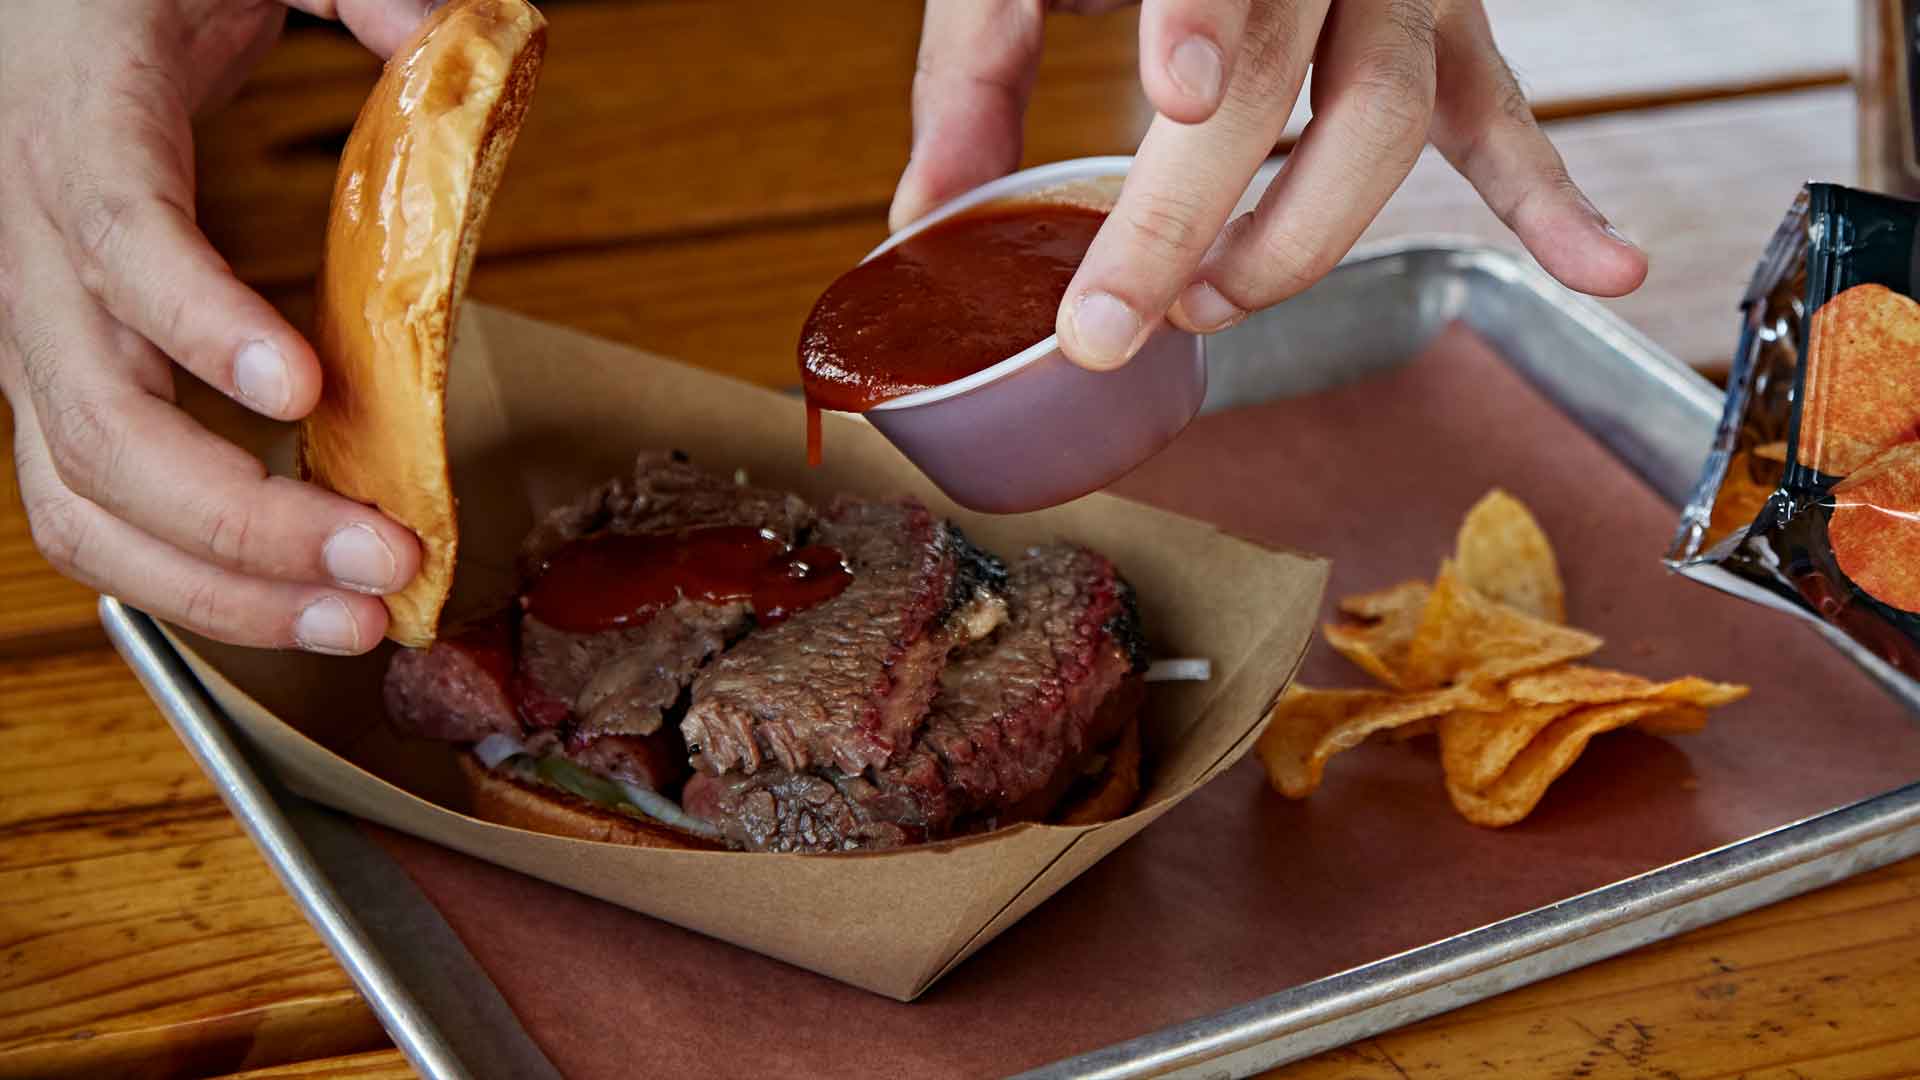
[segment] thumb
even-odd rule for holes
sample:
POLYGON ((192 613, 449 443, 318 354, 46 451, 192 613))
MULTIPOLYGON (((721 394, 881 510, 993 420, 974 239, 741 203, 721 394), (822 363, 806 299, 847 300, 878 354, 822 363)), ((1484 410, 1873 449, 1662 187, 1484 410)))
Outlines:
POLYGON ((364 45, 382 58, 388 57, 404 43, 430 12, 442 4, 445 0, 283 0, 288 6, 315 16, 340 21, 364 45))
POLYGON ((912 92, 913 148, 890 209, 889 228, 897 231, 944 201, 1015 169, 1020 159, 1023 116, 1040 55, 1042 30, 1040 7, 1017 0, 928 0, 912 92))

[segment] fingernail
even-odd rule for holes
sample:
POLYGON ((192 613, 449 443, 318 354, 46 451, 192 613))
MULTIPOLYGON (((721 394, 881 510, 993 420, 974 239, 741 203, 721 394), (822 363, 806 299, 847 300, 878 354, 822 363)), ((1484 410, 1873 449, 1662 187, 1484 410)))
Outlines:
POLYGON ((1599 229, 1607 237, 1620 244, 1638 249, 1638 245, 1624 235, 1609 221, 1603 218, 1599 222, 1599 229))
POLYGON ((1103 292, 1092 292, 1084 295, 1076 303, 1072 317, 1073 334, 1088 364, 1099 369, 1118 368, 1129 359, 1142 329, 1142 321, 1129 306, 1113 295, 1103 292))
POLYGON ((1201 332, 1209 333, 1222 329, 1241 318, 1247 313, 1230 302, 1208 283, 1196 282, 1188 287, 1182 294, 1178 303, 1189 324, 1201 332))
POLYGON ((1223 61, 1219 49, 1209 40, 1196 36, 1188 38, 1175 47, 1170 55, 1168 72, 1176 86, 1188 95, 1210 103, 1216 100, 1220 92, 1223 79, 1223 61))
POLYGON ((290 395, 290 386, 284 359, 278 350, 265 341, 255 340, 243 345, 236 356, 234 367, 234 382, 239 395, 258 410, 276 416, 286 408, 290 395))
POLYGON ((394 587, 397 574, 397 562, 391 549, 375 530, 366 524, 354 523, 336 530, 323 545, 323 563, 328 574, 339 584, 366 593, 382 593, 394 587))
POLYGON ((340 655, 357 654, 360 650, 359 629, 344 601, 336 596, 328 596, 314 602, 302 610, 295 623, 294 638, 300 648, 313 652, 340 655))

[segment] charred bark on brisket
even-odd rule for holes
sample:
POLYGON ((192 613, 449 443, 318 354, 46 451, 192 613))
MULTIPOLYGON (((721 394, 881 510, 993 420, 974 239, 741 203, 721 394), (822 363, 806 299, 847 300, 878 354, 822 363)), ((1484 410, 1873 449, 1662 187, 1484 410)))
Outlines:
POLYGON ((1109 705, 1137 706, 1137 697, 1116 692, 1145 668, 1133 591, 1105 558, 1078 546, 1060 544, 1031 550, 1009 574, 1007 623, 997 633, 958 652, 938 678, 938 693, 909 750, 876 769, 850 770, 831 764, 805 771, 774 764, 753 773, 696 774, 688 783, 683 801, 689 811, 717 823, 731 843, 756 850, 816 851, 882 847, 939 838, 1046 814, 1078 776, 1077 766, 1117 736, 1130 711, 1109 705))

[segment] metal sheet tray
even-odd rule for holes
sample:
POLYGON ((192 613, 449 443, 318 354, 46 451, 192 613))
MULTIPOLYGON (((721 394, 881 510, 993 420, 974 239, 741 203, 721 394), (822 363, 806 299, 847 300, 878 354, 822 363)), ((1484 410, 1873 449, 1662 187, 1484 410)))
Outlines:
MULTIPOLYGON (((1027 1077, 1240 1077, 1428 1017, 1920 853, 1920 784, 1913 784, 1486 926, 1030 1072, 1027 1077)), ((1720 392, 1601 308, 1566 292, 1530 263, 1484 246, 1441 239, 1414 239, 1358 252, 1313 290, 1214 339, 1210 360, 1209 411, 1313 391, 1407 361, 1456 319, 1476 330, 1534 385, 1677 506, 1691 489, 1720 413, 1720 392)), ((557 1076, 454 933, 396 865, 345 818, 288 794, 259 769, 149 618, 110 599, 101 600, 101 620, 119 649, 416 1068, 432 1078, 557 1076)))

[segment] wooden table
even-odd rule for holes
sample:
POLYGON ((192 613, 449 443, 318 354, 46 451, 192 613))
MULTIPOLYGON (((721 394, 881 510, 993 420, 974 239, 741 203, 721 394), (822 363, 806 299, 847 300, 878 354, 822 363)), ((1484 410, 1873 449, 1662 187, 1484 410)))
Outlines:
MULTIPOLYGON (((884 209, 904 153, 917 7, 890 3, 724 4, 552 0, 552 48, 541 93, 495 212, 473 291, 481 298, 767 383, 788 380, 796 326, 820 287, 883 235, 884 209)), ((129 674, 103 645, 89 593, 56 577, 34 553, 15 491, 0 496, 0 758, 12 766, 0 792, 0 1076, 411 1076, 411 1072, 129 674)), ((1654 259, 1648 286, 1614 307, 1680 358, 1710 368, 1732 342, 1734 303, 1761 244, 1802 178, 1853 176, 1850 5, 1834 0, 1617 0, 1609 5, 1490 0, 1496 26, 1579 180, 1654 259)), ((1914 860, 1279 1071, 1286 1078, 1451 1076, 1860 1077, 1920 1074, 1920 860, 1914 860)), ((374 73, 374 64, 332 30, 298 23, 237 101, 202 124, 200 218, 241 275, 302 320, 337 148, 374 73)), ((1131 15, 1056 21, 1030 127, 1029 159, 1129 151, 1148 117, 1135 84, 1131 15)), ((1464 184, 1432 159, 1422 163, 1369 236, 1447 231, 1507 242, 1464 184)))

